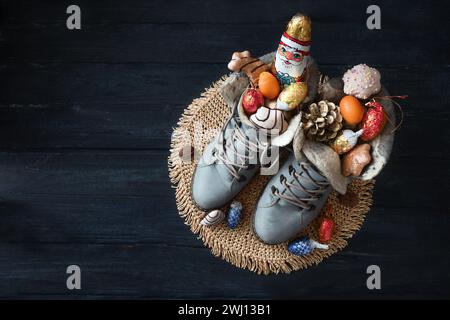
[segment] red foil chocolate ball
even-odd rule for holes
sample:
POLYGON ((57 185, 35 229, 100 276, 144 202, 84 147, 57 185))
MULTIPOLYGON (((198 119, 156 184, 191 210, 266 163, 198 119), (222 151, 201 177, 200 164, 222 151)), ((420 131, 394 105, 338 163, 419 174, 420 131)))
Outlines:
POLYGON ((386 124, 387 118, 382 105, 375 101, 371 101, 366 104, 368 108, 367 112, 365 113, 362 121, 361 126, 363 130, 363 134, 361 136, 361 140, 365 141, 369 141, 373 140, 376 136, 380 134, 386 124))
POLYGON ((246 90, 242 98, 242 105, 244 109, 248 116, 249 115, 254 114, 260 106, 264 105, 264 97, 260 91, 254 88, 246 90))
POLYGON ((331 240, 334 230, 335 226, 335 222, 330 218, 326 217, 322 221, 319 228, 319 238, 321 242, 328 242, 331 240))

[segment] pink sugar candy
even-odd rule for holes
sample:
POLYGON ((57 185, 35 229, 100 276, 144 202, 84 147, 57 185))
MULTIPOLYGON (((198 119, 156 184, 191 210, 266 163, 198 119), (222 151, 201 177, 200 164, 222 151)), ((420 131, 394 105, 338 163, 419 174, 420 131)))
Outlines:
POLYGON ((344 92, 348 95, 352 95, 360 99, 366 99, 373 95, 377 93, 381 90, 381 81, 380 83, 381 76, 378 70, 370 67, 365 64, 359 64, 350 69, 345 73, 343 77, 344 87, 344 92))

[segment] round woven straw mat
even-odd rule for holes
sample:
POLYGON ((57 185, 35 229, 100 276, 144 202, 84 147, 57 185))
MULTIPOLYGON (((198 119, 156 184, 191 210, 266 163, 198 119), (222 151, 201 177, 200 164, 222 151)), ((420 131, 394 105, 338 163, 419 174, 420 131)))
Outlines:
MULTIPOLYGON (((224 79, 215 83, 187 107, 174 130, 172 138, 169 160, 169 175, 176 190, 175 194, 177 205, 180 215, 191 229, 211 250, 214 255, 222 258, 238 267, 247 269, 259 274, 284 273, 306 268, 312 265, 317 264, 346 246, 348 240, 361 226, 372 202, 372 192, 375 181, 354 180, 348 189, 347 195, 342 196, 333 191, 318 218, 302 233, 314 239, 318 239, 317 230, 321 219, 326 215, 334 219, 336 225, 332 240, 328 243, 330 248, 326 250, 314 250, 311 254, 301 257, 290 254, 287 248, 287 243, 276 245, 267 245, 263 243, 254 235, 251 225, 251 217, 254 212, 258 198, 270 177, 257 175, 252 180, 240 193, 235 199, 243 204, 243 213, 241 221, 237 228, 232 230, 227 227, 225 221, 210 227, 201 226, 200 222, 206 213, 195 206, 191 196, 191 182, 198 159, 203 149, 225 122, 230 112, 218 89, 224 79), (194 160, 190 162, 191 156, 194 160)), ((229 208, 223 207, 224 213, 229 208)))

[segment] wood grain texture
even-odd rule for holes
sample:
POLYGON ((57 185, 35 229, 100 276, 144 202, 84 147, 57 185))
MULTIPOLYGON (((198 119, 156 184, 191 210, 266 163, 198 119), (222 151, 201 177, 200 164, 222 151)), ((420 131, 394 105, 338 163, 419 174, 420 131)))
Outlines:
POLYGON ((2 0, 0 14, 0 229, 0 298, 291 298, 450 298, 450 220, 447 194, 449 190, 449 110, 450 106, 448 53, 450 49, 448 7, 443 3, 419 1, 378 1, 382 11, 382 30, 370 31, 365 27, 366 9, 372 1, 285 1, 277 3, 258 1, 125 1, 121 0, 77 1, 82 10, 82 31, 69 31, 65 28, 66 4, 48 0, 32 1, 2 0), (236 268, 213 256, 189 230, 178 216, 166 164, 171 132, 186 105, 215 80, 227 73, 226 64, 233 51, 248 49, 258 56, 274 49, 286 20, 299 9, 313 17, 313 55, 324 73, 337 76, 354 64, 365 62, 378 68, 391 94, 409 94, 409 99, 403 103, 405 118, 404 126, 397 134, 392 159, 377 180, 373 207, 361 231, 356 234, 346 249, 317 266, 290 275, 260 276, 236 268), (382 269, 382 291, 373 292, 366 289, 366 267, 377 263, 382 269), (82 268, 82 291, 67 291, 65 268, 76 263, 82 268))
MULTIPOLYGON (((223 74, 227 72, 222 64, 203 65, 189 64, 184 66, 176 81, 184 84, 182 88, 165 75, 177 73, 180 68, 176 65, 142 64, 64 64, 60 63, 40 65, 15 63, 6 65, 0 72, 0 86, 6 90, 0 98, 0 124, 3 132, 0 136, 0 147, 8 148, 167 148, 173 128, 186 105, 202 91, 223 74)), ((450 67, 430 67, 426 69, 415 67, 396 68, 386 67, 378 67, 383 76, 383 84, 395 95, 409 93, 410 99, 404 102, 405 120, 408 124, 399 132, 399 136, 419 131, 422 124, 449 119, 450 99, 441 93, 447 90, 447 80, 450 76, 450 67), (424 122, 407 120, 419 118, 424 122)), ((422 142, 436 138, 443 146, 449 133, 449 126, 435 126, 433 131, 424 131, 419 138, 422 142)), ((346 66, 324 66, 320 69, 326 74, 337 76, 345 72, 346 66)), ((404 152, 418 152, 423 156, 419 149, 413 148, 417 140, 405 139, 406 146, 404 152)), ((429 150, 432 154, 440 150, 429 150)))

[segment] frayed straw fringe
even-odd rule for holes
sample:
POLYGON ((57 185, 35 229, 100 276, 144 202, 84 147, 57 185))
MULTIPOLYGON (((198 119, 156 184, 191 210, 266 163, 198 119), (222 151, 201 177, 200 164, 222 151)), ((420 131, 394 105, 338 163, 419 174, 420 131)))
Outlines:
MULTIPOLYGON (((287 249, 287 243, 276 245, 267 245, 258 240, 253 233, 251 225, 251 216, 254 211, 257 199, 268 181, 268 177, 262 176, 255 177, 242 191, 236 198, 243 204, 244 211, 241 222, 235 230, 228 229, 224 223, 209 227, 200 226, 200 222, 206 213, 196 207, 191 198, 191 182, 197 162, 186 163, 180 160, 179 151, 186 145, 186 136, 182 133, 189 132, 192 138, 195 122, 201 121, 203 130, 219 129, 229 115, 229 110, 218 90, 227 77, 223 77, 206 90, 186 108, 173 132, 168 163, 170 180, 175 190, 176 203, 180 215, 193 232, 210 248, 213 255, 219 257, 240 268, 246 269, 259 274, 288 273, 318 264, 326 258, 346 247, 348 239, 361 228, 365 215, 369 211, 372 204, 372 193, 375 181, 354 180, 349 187, 349 192, 355 196, 355 202, 350 204, 333 191, 328 200, 327 204, 320 214, 303 233, 314 239, 318 239, 317 230, 321 219, 326 215, 330 215, 336 223, 336 228, 328 250, 314 250, 311 254, 301 257, 290 254, 287 249), (331 212, 325 212, 328 207, 332 208, 331 212)), ((206 137, 193 142, 196 152, 200 153, 209 141, 206 137)))

